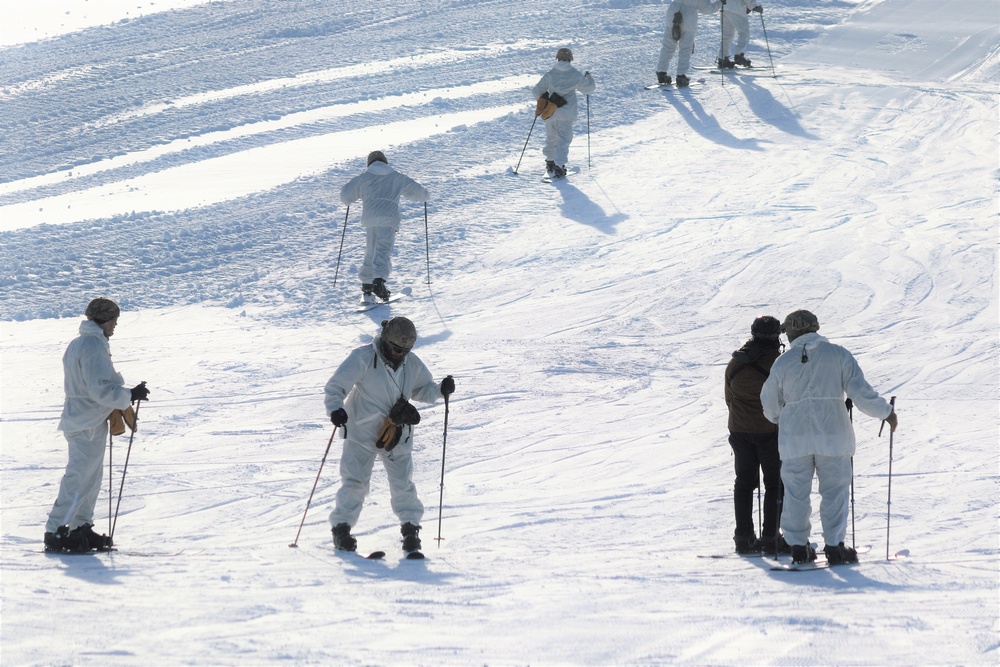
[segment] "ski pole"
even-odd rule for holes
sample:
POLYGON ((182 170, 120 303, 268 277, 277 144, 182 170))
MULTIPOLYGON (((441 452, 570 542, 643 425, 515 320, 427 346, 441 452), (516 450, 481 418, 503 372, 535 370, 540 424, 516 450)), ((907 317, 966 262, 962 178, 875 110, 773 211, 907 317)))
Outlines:
POLYGON ((763 536, 762 525, 763 517, 761 499, 761 482, 760 467, 758 466, 757 502, 758 508, 758 527, 757 534, 763 536))
POLYGON ((426 254, 427 264, 427 279, 426 284, 431 284, 429 251, 429 231, 428 220, 427 203, 424 202, 425 233, 426 254))
POLYGON ((518 175, 518 170, 520 165, 529 140, 534 127, 536 122, 537 122, 538 114, 535 114, 534 118, 527 137, 516 167, 514 168, 513 173, 514 175, 518 175))
MULTIPOLYGON (((855 511, 854 475, 853 462, 853 457, 851 457, 851 483, 850 496, 851 518, 852 540, 852 548, 856 549, 855 511)), ((848 397, 844 403, 849 414, 849 418, 852 424, 853 422, 853 401, 848 397)))
MULTIPOLYGON (((890 442, 889 453, 888 480, 887 503, 887 519, 886 542, 886 559, 890 560, 889 540, 891 512, 891 484, 892 474, 893 452, 893 431, 890 427, 889 444, 890 442)), ((890 405, 894 411, 894 406, 896 397, 892 396, 890 401, 890 405)), ((879 436, 881 436, 885 423, 885 419, 880 427, 879 436)))
POLYGON ((589 94, 586 95, 587 111, 587 137, 588 159, 588 171, 591 167, 591 151, 590 108, 590 103, 589 94))
POLYGON ((444 425, 442 447, 442 459, 441 478, 439 490, 439 504, 438 527, 438 535, 435 539, 440 547, 441 535, 441 531, 443 504, 443 491, 444 485, 445 463, 447 428, 449 412, 449 397, 445 394, 444 399, 445 406, 444 425))
MULTIPOLYGON (((114 514, 114 520, 111 526, 109 534, 109 541, 113 542, 113 536, 116 526, 118 513, 120 508, 126 472, 130 456, 130 453, 135 433, 138 428, 138 414, 142 400, 137 400, 135 409, 134 426, 130 435, 127 449, 126 458, 120 483, 119 492, 114 514)), ((110 499, 109 501, 109 509, 110 507, 110 499)))
POLYGON ((113 487, 113 478, 112 480, 113 472, 112 464, 113 452, 113 435, 109 428, 109 451, 108 455, 109 467, 109 512, 108 516, 109 524, 109 536, 112 532, 112 509, 113 487))
POLYGON ((721 84, 724 88, 725 83, 724 60, 725 39, 724 36, 725 31, 724 24, 724 15, 726 0, 722 0, 722 5, 720 9, 720 46, 719 55, 717 59, 717 63, 720 73, 721 84))
MULTIPOLYGON (((316 488, 323 468, 330 449, 338 428, 339 427, 335 426, 327 445, 311 492, 295 539, 289 546, 291 548, 298 548, 297 542, 301 533, 302 528, 316 488)), ((345 438, 346 436, 346 425, 345 427, 345 438)))
POLYGON ((345 213, 344 223, 340 248, 338 256, 333 284, 334 288, 336 285, 337 279, 339 272, 339 268, 341 261, 341 257, 344 244, 344 240, 346 236, 347 222, 350 208, 349 204, 345 213))
POLYGON ((763 18, 763 12, 760 12, 760 17, 762 26, 762 30, 765 38, 765 42, 767 49, 772 71, 772 76, 776 78, 776 75, 773 60, 769 46, 769 44, 763 18))

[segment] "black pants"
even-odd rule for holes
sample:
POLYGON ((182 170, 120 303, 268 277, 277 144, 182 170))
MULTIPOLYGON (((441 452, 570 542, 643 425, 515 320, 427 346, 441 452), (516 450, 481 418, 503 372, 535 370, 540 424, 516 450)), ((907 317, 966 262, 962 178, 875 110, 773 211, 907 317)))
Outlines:
POLYGON ((780 473, 781 463, 778 451, 778 432, 766 434, 736 433, 730 432, 729 442, 733 450, 736 475, 734 487, 734 506, 736 523, 735 536, 748 536, 754 534, 753 513, 753 491, 759 487, 760 473, 757 471, 762 471, 765 490, 764 494, 762 536, 774 537, 779 524, 780 504, 782 493, 780 473))

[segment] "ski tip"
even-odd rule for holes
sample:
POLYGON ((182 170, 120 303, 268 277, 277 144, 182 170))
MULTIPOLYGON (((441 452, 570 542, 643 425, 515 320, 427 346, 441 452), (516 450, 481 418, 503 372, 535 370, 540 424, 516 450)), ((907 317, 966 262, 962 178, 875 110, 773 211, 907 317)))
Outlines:
POLYGON ((408 553, 405 558, 408 560, 424 560, 425 558, 424 554, 418 551, 414 551, 408 553))
POLYGON ((379 560, 384 559, 385 555, 386 555, 384 551, 375 551, 366 556, 366 559, 373 560, 379 560))

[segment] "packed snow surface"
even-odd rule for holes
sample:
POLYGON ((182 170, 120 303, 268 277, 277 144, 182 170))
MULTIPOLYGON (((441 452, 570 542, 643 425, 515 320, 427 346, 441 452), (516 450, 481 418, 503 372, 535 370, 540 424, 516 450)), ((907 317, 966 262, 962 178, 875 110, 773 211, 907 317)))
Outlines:
MULTIPOLYGON (((696 69, 690 90, 649 90, 666 19, 666 0, 589 0, 571 5, 517 0, 50 1, 0 8, 0 275, 2 659, 5 664, 736 665, 997 665, 1000 660, 997 134, 1000 35, 997 4, 957 0, 766 0, 764 15, 751 14, 753 71, 720 75, 696 69), (858 446, 849 541, 872 546, 859 566, 804 573, 771 572, 766 559, 698 558, 732 551, 732 468, 722 384, 723 368, 758 314, 781 316, 799 307, 817 313, 824 335, 854 351, 874 388, 897 399, 900 430, 878 437, 879 422, 855 413, 858 446), (413 318, 421 335, 415 350, 438 378, 452 373, 459 387, 448 405, 425 406, 416 434, 414 478, 427 508, 422 534, 428 561, 404 561, 380 466, 356 532, 362 552, 386 550, 383 563, 334 553, 327 519, 338 484, 339 437, 332 440, 321 388, 349 350, 370 340, 390 314, 413 318), (129 385, 146 379, 151 390, 135 439, 115 438, 95 520, 103 533, 118 504, 114 554, 45 556, 41 536, 67 458, 57 425, 63 399, 61 358, 88 300, 115 298, 124 308, 111 350, 129 385), (389 285, 402 299, 359 314, 360 208, 344 209, 338 191, 375 148, 432 192, 428 207, 406 203, 389 285), (564 45, 599 86, 581 105, 567 182, 542 183, 542 133, 529 91, 564 45), (318 477, 297 549, 290 549, 318 477)), ((718 47, 718 15, 700 22, 694 64, 710 65, 718 47)))

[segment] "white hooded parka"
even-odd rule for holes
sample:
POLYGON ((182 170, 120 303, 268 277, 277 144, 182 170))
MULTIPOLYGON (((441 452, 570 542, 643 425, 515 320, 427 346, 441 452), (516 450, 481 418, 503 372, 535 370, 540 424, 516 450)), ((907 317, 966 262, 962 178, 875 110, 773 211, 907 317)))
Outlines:
POLYGON ((363 203, 361 222, 364 227, 390 227, 397 232, 400 224, 399 201, 400 195, 416 202, 426 202, 429 197, 428 191, 411 178, 396 171, 385 162, 375 161, 367 169, 344 185, 341 192, 341 200, 345 205, 349 205, 360 199, 363 203))
POLYGON ((775 362, 761 392, 761 400, 765 417, 779 426, 779 451, 783 461, 813 455, 847 457, 854 456, 856 443, 853 429, 845 404, 845 394, 865 415, 884 420, 892 411, 892 407, 867 382, 856 360, 848 350, 815 333, 798 336, 775 362))
POLYGON ((372 343, 354 349, 331 377, 325 387, 325 407, 328 415, 343 406, 348 415, 348 439, 373 447, 385 418, 400 396, 432 404, 441 396, 439 383, 435 383, 429 370, 413 352, 409 352, 396 370, 386 363, 380 352, 381 336, 376 336, 372 343))
POLYGON ((80 325, 79 331, 80 335, 69 344, 63 357, 65 401, 58 429, 66 433, 89 430, 101 424, 114 409, 125 409, 131 404, 131 391, 124 387, 124 379, 112 365, 109 341, 101 327, 91 320, 85 320, 80 325))

